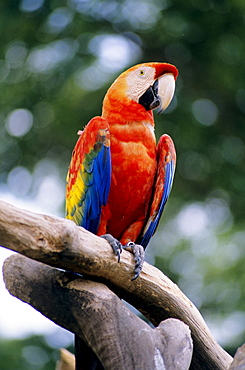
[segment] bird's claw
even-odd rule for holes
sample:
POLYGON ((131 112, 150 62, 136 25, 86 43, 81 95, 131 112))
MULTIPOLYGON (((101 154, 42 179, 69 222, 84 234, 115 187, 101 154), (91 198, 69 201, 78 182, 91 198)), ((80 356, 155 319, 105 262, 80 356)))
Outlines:
POLYGON ((135 274, 131 281, 135 280, 139 275, 142 269, 144 261, 145 255, 144 249, 142 246, 131 241, 126 244, 126 245, 122 246, 122 244, 115 238, 110 234, 107 234, 99 236, 103 238, 110 244, 114 253, 118 258, 118 262, 120 262, 120 256, 122 252, 123 249, 130 251, 134 256, 135 264, 134 272, 135 274))
POLYGON ((122 244, 115 238, 110 234, 101 235, 101 237, 105 239, 110 245, 111 246, 114 253, 118 258, 118 262, 120 262, 120 255, 122 252, 122 248, 123 250, 122 244))
POLYGON ((139 275, 142 269, 145 257, 145 253, 144 248, 140 245, 130 241, 130 242, 127 243, 123 248, 133 253, 135 262, 136 262, 135 265, 134 272, 135 274, 131 281, 135 280, 139 275))

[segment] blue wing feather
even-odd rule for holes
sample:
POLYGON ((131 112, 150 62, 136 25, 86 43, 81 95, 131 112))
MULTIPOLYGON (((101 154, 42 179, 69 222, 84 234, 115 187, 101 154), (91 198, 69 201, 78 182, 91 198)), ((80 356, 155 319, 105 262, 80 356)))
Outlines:
POLYGON ((137 242, 146 248, 151 238, 154 234, 156 230, 166 203, 170 194, 173 182, 175 170, 176 156, 174 145, 172 139, 167 135, 163 135, 160 140, 158 146, 159 157, 158 162, 158 168, 157 175, 153 197, 152 204, 149 211, 149 216, 141 238, 137 242))
POLYGON ((75 147, 68 173, 67 179, 66 202, 66 217, 74 221, 77 225, 81 226, 94 233, 98 231, 102 206, 106 205, 110 189, 111 173, 111 159, 109 133, 108 124, 100 117, 96 117, 86 126, 83 132, 80 132, 80 137, 75 147))
POLYGON ((84 210, 81 224, 79 225, 94 233, 96 233, 99 225, 102 205, 106 205, 108 197, 110 187, 111 169, 110 148, 102 145, 101 149, 98 154, 93 160, 90 173, 91 175, 91 179, 88 183, 85 199, 84 197, 84 210))

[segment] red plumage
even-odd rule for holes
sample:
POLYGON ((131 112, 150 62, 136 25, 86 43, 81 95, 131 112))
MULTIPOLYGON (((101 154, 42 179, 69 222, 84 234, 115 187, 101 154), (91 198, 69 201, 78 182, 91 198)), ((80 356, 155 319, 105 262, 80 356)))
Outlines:
MULTIPOLYGON (((80 136, 74 149, 67 177, 66 200, 66 217, 72 220, 77 224, 98 235, 110 234, 124 245, 128 245, 129 241, 141 244, 145 248, 155 231, 171 189, 174 173, 176 157, 174 146, 171 138, 166 134, 161 137, 157 146, 154 134, 154 120, 152 110, 159 107, 160 111, 164 110, 171 101, 174 91, 174 81, 177 77, 178 71, 174 66, 166 63, 145 63, 131 68, 119 76, 107 92, 104 99, 101 117, 95 117, 86 126, 83 131, 79 131, 80 136)), ((99 361, 93 353, 87 350, 84 342, 76 338, 76 369, 85 368, 95 368, 99 361), (85 354, 90 354, 89 360, 83 358, 85 354)), ((135 275, 133 279, 137 278, 141 270, 144 258, 143 248, 135 249, 130 244, 131 248, 135 255, 135 275)), ((114 252, 120 256, 121 246, 116 242, 113 247, 114 252)))
MULTIPOLYGON (((155 221, 153 214, 157 217, 161 213, 171 188, 175 161, 175 150, 171 140, 161 140, 157 148, 154 133, 154 120, 152 109, 159 106, 162 110, 168 105, 172 98, 174 81, 178 73, 175 67, 166 63, 145 63, 131 68, 119 76, 108 90, 104 99, 101 117, 96 117, 89 122, 82 133, 75 147, 67 178, 67 218, 73 219, 76 223, 100 235, 109 233, 124 245, 130 241, 136 242, 144 239, 144 234, 147 230, 146 225, 155 221), (167 162, 172 162, 171 173, 171 178, 166 187, 165 183, 166 167, 167 162), (161 209, 160 205, 164 196, 166 199, 161 209), (169 157, 165 160, 167 152, 169 157), (157 192, 158 196, 153 197, 157 192)), ((153 224, 151 234, 156 228, 153 224)))

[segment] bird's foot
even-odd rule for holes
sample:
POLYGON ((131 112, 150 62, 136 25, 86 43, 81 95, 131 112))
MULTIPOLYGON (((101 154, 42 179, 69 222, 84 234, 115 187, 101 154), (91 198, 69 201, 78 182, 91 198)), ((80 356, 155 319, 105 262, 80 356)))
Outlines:
POLYGON ((140 245, 135 243, 131 241, 124 246, 123 245, 123 249, 125 249, 133 253, 135 262, 136 262, 135 265, 134 272, 135 274, 131 281, 135 280, 139 275, 142 269, 145 257, 145 253, 144 248, 140 245))
POLYGON ((120 262, 120 256, 122 252, 123 248, 124 249, 131 252, 134 256, 135 264, 134 272, 135 274, 133 278, 131 279, 132 281, 136 279, 139 275, 142 269, 145 257, 145 254, 144 249, 142 246, 131 241, 126 244, 126 245, 122 246, 122 244, 115 238, 110 234, 107 234, 99 236, 103 238, 110 244, 114 253, 118 258, 118 262, 120 262))
POLYGON ((120 262, 120 255, 122 251, 123 248, 121 243, 115 238, 110 234, 107 234, 99 236, 103 238, 110 244, 114 253, 118 258, 118 262, 120 262))

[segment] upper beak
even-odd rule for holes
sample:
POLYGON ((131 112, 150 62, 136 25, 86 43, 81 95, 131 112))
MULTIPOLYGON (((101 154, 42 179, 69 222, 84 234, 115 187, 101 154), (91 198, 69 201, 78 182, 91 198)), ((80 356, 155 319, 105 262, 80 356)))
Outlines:
POLYGON ((152 110, 159 107, 158 114, 162 113, 166 109, 170 103, 173 97, 175 89, 175 79, 173 73, 166 73, 155 80, 152 86, 149 87, 145 92, 139 99, 139 104, 143 105, 146 110, 152 110))
POLYGON ((162 113, 168 106, 170 103, 174 95, 175 87, 175 80, 174 75, 170 73, 167 73, 158 78, 158 95, 160 100, 160 104, 158 112, 158 114, 162 113))

